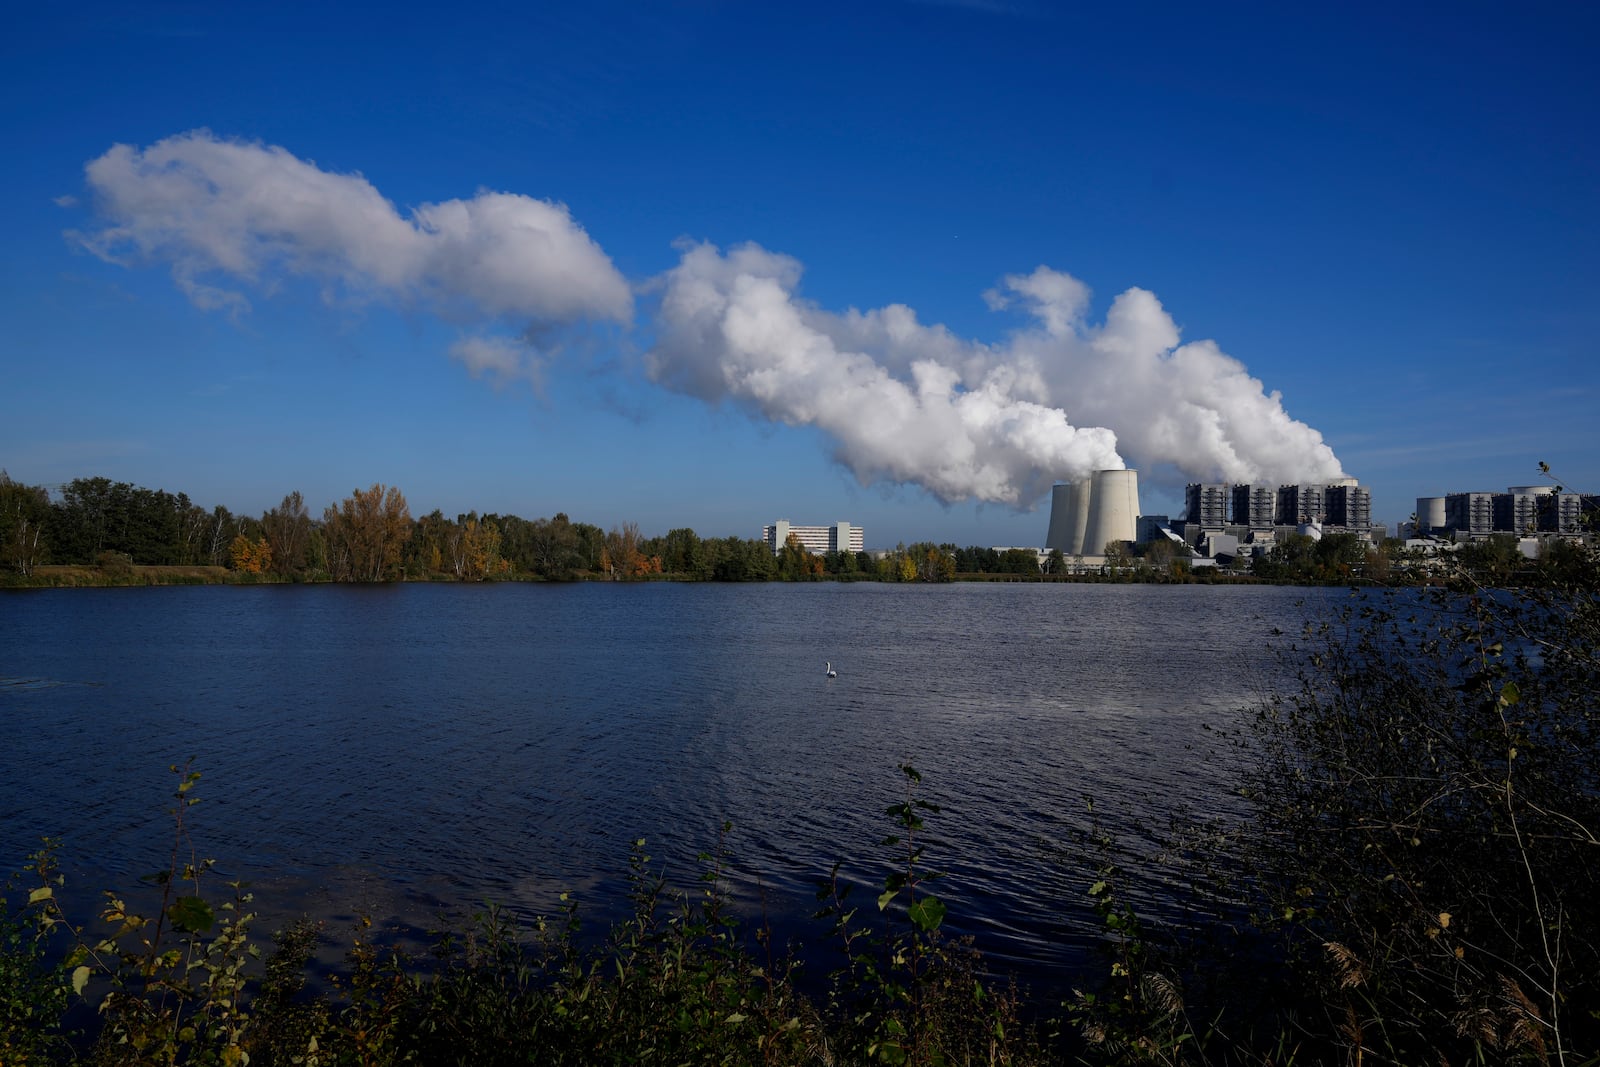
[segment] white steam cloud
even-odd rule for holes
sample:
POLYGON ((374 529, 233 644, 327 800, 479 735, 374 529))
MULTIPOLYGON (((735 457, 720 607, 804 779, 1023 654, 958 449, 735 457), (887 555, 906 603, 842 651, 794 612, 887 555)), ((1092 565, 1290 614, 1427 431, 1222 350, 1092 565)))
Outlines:
MULTIPOLYGON (((945 502, 972 500, 1030 509, 1056 481, 1125 466, 1123 456, 1156 477, 1259 482, 1324 481, 1343 472, 1318 432, 1287 415, 1280 398, 1209 340, 1180 344, 1179 330, 1152 293, 1133 287, 1114 299, 1102 323, 1088 322, 1089 289, 1073 276, 1044 267, 1005 279, 984 297, 995 311, 1017 307, 1032 320, 996 345, 967 340, 897 304, 871 310, 825 311, 799 297, 800 263, 749 243, 728 251, 702 243, 684 247, 679 263, 651 285, 661 296, 646 367, 657 382, 714 404, 730 400, 769 420, 818 428, 834 439, 837 459, 865 485, 880 481, 919 485, 945 502)), ((548 358, 535 339, 578 321, 632 322, 631 286, 561 203, 494 191, 400 211, 361 175, 330 173, 275 146, 224 140, 202 130, 171 137, 143 149, 117 144, 85 168, 101 225, 73 237, 108 262, 165 262, 179 287, 199 306, 239 313, 250 307, 242 287, 269 292, 286 277, 319 282, 327 299, 380 300, 422 307, 450 321, 486 332, 456 341, 449 354, 477 378, 540 381, 548 358)))
POLYGON ((329 295, 419 302, 450 319, 511 317, 546 322, 570 322, 585 318, 630 321, 633 301, 628 283, 563 205, 516 194, 483 191, 471 199, 420 205, 404 216, 361 175, 329 173, 279 147, 225 140, 201 130, 166 138, 142 150, 118 144, 86 166, 87 181, 106 225, 77 237, 91 252, 116 263, 133 258, 169 262, 176 283, 198 306, 243 311, 250 307, 243 293, 213 283, 221 276, 268 288, 282 275, 310 277, 324 284, 329 295))
POLYGON ((948 503, 968 499, 1029 507, 1056 481, 1124 466, 1123 455, 1145 468, 1172 469, 1191 479, 1263 482, 1324 480, 1342 475, 1341 465, 1316 430, 1287 416, 1279 397, 1208 340, 1179 345, 1179 331, 1152 293, 1134 288, 1117 297, 1100 326, 1085 321, 1090 290, 1074 277, 1042 266, 1029 275, 1011 275, 985 297, 995 310, 1017 304, 1037 321, 997 346, 959 339, 942 326, 923 325, 904 304, 834 315, 796 297, 801 268, 795 260, 747 244, 724 253, 704 243, 687 249, 664 281, 657 340, 648 365, 659 381, 710 401, 732 398, 777 421, 818 426, 838 441, 838 457, 864 484, 883 479, 919 484, 948 503))
POLYGON ((838 442, 837 456, 865 485, 883 479, 918 484, 948 503, 968 499, 1027 508, 1047 490, 1055 477, 1123 465, 1109 429, 1073 427, 1064 412, 1023 396, 1012 370, 998 362, 967 382, 948 358, 962 351, 943 330, 920 328, 906 310, 871 320, 892 345, 898 333, 919 331, 934 342, 908 356, 898 377, 864 345, 841 343, 851 333, 859 338, 873 331, 863 318, 837 319, 795 300, 800 268, 795 260, 747 244, 726 255, 705 244, 688 249, 665 280, 656 345, 648 359, 657 379, 711 402, 730 396, 752 406, 765 417, 794 425, 816 425, 838 442))

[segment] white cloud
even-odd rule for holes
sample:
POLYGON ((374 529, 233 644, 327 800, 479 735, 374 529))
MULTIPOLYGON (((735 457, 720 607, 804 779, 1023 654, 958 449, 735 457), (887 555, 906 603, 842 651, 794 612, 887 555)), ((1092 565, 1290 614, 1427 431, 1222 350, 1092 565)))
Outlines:
POLYGON ((470 199, 423 204, 404 216, 362 175, 329 173, 279 147, 221 139, 202 129, 164 139, 144 149, 118 144, 85 167, 102 226, 77 236, 90 251, 112 262, 153 261, 169 263, 178 286, 199 306, 241 312, 250 307, 243 293, 220 285, 224 280, 269 290, 283 275, 317 279, 331 296, 416 302, 456 320, 515 318, 526 321, 631 320, 632 298, 628 283, 562 204, 516 194, 482 191, 470 199))
POLYGON ((458 341, 449 349, 451 358, 463 364, 474 378, 489 378, 497 388, 521 379, 540 387, 543 381, 543 368, 537 352, 526 345, 502 336, 471 336, 458 341))
POLYGON ((1101 325, 1086 322, 1090 290, 1070 275, 1042 267, 1027 275, 1009 275, 985 297, 995 310, 1018 305, 1036 321, 995 346, 958 338, 941 325, 923 325, 905 305, 832 313, 799 299, 800 263, 748 243, 726 252, 702 243, 684 249, 680 263, 664 276, 656 345, 647 360, 657 381, 712 402, 730 398, 773 420, 821 428, 837 441, 837 457, 865 483, 881 479, 921 485, 946 502, 970 499, 1030 508, 1053 482, 1124 465, 1122 455, 1145 469, 1175 470, 1190 479, 1277 482, 1327 479, 1343 472, 1316 430, 1287 416, 1279 398, 1209 340, 1180 345, 1179 331, 1153 294, 1135 287, 1116 298, 1101 325))

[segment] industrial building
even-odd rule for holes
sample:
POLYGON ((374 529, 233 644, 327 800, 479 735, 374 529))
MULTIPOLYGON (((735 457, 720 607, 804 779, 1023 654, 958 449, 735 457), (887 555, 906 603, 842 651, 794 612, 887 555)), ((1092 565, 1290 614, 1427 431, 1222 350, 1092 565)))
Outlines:
POLYGON ((1357 484, 1354 479, 1346 479, 1326 486, 1324 501, 1326 509, 1324 523, 1329 526, 1353 530, 1368 530, 1372 526, 1370 491, 1357 484))
POLYGON ((1196 545, 1200 535, 1223 531, 1245 542, 1260 543, 1273 540, 1277 531, 1291 532, 1304 528, 1328 529, 1372 537, 1370 491, 1352 478, 1339 478, 1326 483, 1306 483, 1275 486, 1244 483, 1190 483, 1185 490, 1186 509, 1180 525, 1186 530, 1185 539, 1196 545))
POLYGON ((1254 530, 1272 529, 1276 518, 1276 491, 1265 485, 1236 484, 1231 487, 1231 514, 1235 525, 1244 526, 1254 530))
POLYGON ((1511 486, 1505 493, 1461 492, 1418 498, 1413 530, 1414 534, 1438 536, 1447 535, 1459 540, 1482 538, 1497 533, 1524 535, 1541 534, 1576 535, 1584 531, 1583 516, 1600 510, 1600 496, 1558 491, 1553 485, 1511 486))
POLYGON ((1471 535, 1486 535, 1494 531, 1494 521, 1493 494, 1486 492, 1449 493, 1445 498, 1446 528, 1471 535))
POLYGON ((859 552, 864 551, 864 530, 845 521, 826 526, 793 525, 787 520, 777 520, 774 524, 762 527, 761 539, 769 546, 775 555, 780 553, 790 536, 794 536, 805 550, 812 554, 823 554, 842 551, 859 552))
POLYGON ((1327 514, 1326 485, 1308 483, 1278 486, 1275 525, 1296 526, 1324 522, 1327 514))
POLYGON ((1219 528, 1227 523, 1234 487, 1226 484, 1212 484, 1192 483, 1186 486, 1185 499, 1187 520, 1208 528, 1219 528))
POLYGON ((1045 549, 1058 549, 1066 556, 1094 560, 1103 556, 1108 541, 1150 541, 1165 537, 1186 542, 1195 549, 1232 555, 1248 544, 1254 553, 1294 532, 1350 532, 1369 540, 1373 535, 1370 490, 1348 477, 1329 482, 1278 486, 1224 483, 1190 483, 1185 490, 1185 513, 1172 522, 1164 516, 1140 516, 1136 472, 1131 470, 1102 471, 1074 482, 1057 484, 1052 490, 1052 509, 1045 549))

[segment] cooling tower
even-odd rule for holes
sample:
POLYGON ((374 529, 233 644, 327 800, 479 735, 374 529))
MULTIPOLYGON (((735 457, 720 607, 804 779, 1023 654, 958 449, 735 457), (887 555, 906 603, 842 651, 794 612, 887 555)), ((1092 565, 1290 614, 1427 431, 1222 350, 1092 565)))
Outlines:
POLYGON ((1086 555, 1102 555, 1109 541, 1136 541, 1139 510, 1136 470, 1100 470, 1093 477, 1082 552, 1086 555))
POLYGON ((1065 556, 1101 556, 1108 541, 1135 541, 1137 537, 1137 520, 1139 513, 1136 470, 1105 470, 1075 482, 1054 485, 1052 492, 1052 512, 1046 540, 1046 549, 1060 549, 1065 556))
POLYGON ((1424 497, 1417 499, 1416 521, 1418 530, 1425 531, 1443 529, 1447 526, 1445 497, 1424 497))
POLYGON ((1091 495, 1091 479, 1086 478, 1075 482, 1058 484, 1053 487, 1051 518, 1046 540, 1046 549, 1059 549, 1066 556, 1082 555, 1091 495))

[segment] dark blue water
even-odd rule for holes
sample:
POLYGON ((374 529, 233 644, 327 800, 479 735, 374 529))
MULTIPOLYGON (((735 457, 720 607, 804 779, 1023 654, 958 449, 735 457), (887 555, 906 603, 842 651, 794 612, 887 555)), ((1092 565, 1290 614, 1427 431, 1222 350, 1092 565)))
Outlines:
MULTIPOLYGON (((376 587, 222 587, 9 592, 0 600, 0 861, 13 867, 47 834, 60 837, 74 882, 110 889, 163 865, 171 845, 169 765, 191 758, 204 776, 190 821, 195 847, 230 877, 249 878, 267 915, 370 913, 425 925, 436 909, 493 900, 527 915, 554 913, 559 892, 571 891, 601 915, 613 914, 632 841, 642 836, 671 881, 689 887, 723 820, 732 820, 733 884, 742 907, 791 933, 806 926, 816 882, 841 858, 849 878, 870 884, 885 873, 886 808, 904 793, 896 765, 910 761, 925 775, 923 795, 945 809, 928 823, 928 866, 946 871, 952 925, 998 962, 1035 979, 1071 962, 1093 935, 1083 893, 1093 871, 1064 859, 1087 824, 1085 797, 1123 844, 1151 843, 1177 806, 1228 815, 1235 768, 1203 726, 1230 723, 1268 684, 1271 638, 1347 592, 1255 587, 1060 585, 411 585, 376 587)), ((1145 911, 1182 910, 1154 885, 1139 885, 1145 911)))

